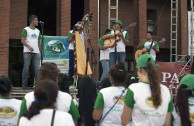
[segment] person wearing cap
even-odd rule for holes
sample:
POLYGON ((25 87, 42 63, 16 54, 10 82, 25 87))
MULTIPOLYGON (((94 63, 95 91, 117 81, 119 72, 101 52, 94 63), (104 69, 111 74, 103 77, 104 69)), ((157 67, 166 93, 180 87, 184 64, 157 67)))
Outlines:
POLYGON ((173 110, 173 102, 169 91, 167 87, 161 84, 160 83, 158 74, 156 68, 157 64, 155 64, 155 62, 152 56, 148 54, 144 54, 138 58, 137 63, 137 74, 139 77, 140 82, 139 83, 135 83, 129 86, 127 92, 124 102, 125 103, 123 111, 121 118, 122 121, 121 121, 124 126, 128 123, 132 116, 132 119, 131 126, 170 126, 171 117, 171 113, 173 110))
POLYGON ((151 43, 152 45, 152 47, 149 53, 153 58, 155 61, 156 59, 156 53, 159 53, 159 47, 158 42, 152 40, 153 36, 153 32, 147 32, 147 41, 142 41, 137 47, 137 49, 141 49, 145 48, 150 49, 151 43), (153 41, 153 45, 152 43, 153 41))
POLYGON ((194 93, 194 75, 192 74, 187 74, 181 79, 180 83, 180 87, 178 88, 177 95, 175 102, 175 111, 173 111, 173 117, 174 119, 173 126, 194 126, 194 93))
MULTIPOLYGON (((117 31, 121 31, 119 34, 120 40, 119 39, 116 43, 116 52, 118 63, 123 62, 121 63, 125 63, 126 54, 126 50, 125 47, 129 45, 129 35, 127 31, 124 31, 122 32, 122 22, 119 20, 117 20, 112 23, 115 30, 115 31, 119 30, 117 31)), ((111 47, 113 48, 110 48, 109 58, 110 64, 109 63, 110 67, 109 65, 110 69, 112 65, 113 66, 116 62, 115 55, 115 46, 111 47)), ((104 40, 108 39, 113 38, 115 37, 114 32, 114 30, 111 31, 111 33, 110 31, 108 35, 101 36, 103 37, 100 39, 104 40)))
POLYGON ((67 40, 69 44, 69 75, 70 83, 72 86, 74 79, 73 80, 74 73, 74 49, 75 35, 74 31, 77 30, 78 30, 82 41, 83 46, 85 47, 84 40, 84 34, 82 30, 80 29, 81 25, 81 21, 78 21, 73 28, 73 30, 72 30, 68 33, 68 37, 67 39, 69 40, 67 40))

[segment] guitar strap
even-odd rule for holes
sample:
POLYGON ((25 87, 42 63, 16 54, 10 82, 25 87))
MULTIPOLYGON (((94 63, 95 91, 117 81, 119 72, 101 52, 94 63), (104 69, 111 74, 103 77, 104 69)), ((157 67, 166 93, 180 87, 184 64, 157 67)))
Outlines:
POLYGON ((154 41, 152 40, 151 46, 150 47, 148 51, 150 55, 150 51, 152 47, 154 41))

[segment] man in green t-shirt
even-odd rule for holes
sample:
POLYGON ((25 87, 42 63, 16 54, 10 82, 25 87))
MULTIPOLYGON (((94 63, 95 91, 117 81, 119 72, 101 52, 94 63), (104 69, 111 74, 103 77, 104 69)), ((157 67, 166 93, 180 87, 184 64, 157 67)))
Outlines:
POLYGON ((110 67, 114 65, 114 63, 115 65, 117 60, 119 64, 120 62, 125 63, 126 53, 126 46, 130 45, 129 44, 129 36, 127 31, 122 31, 122 22, 119 20, 117 20, 112 23, 113 25, 114 30, 111 31, 110 34, 105 35, 100 39, 105 40, 110 39, 115 37, 114 32, 119 32, 118 35, 120 38, 120 39, 116 41, 116 48, 115 50, 115 46, 112 47, 108 50, 110 51, 109 55, 110 67))
POLYGON ((151 45, 152 44, 152 47, 149 53, 153 58, 155 61, 156 59, 156 53, 159 53, 159 46, 157 42, 155 40, 154 42, 152 38, 153 38, 153 33, 151 32, 147 32, 147 41, 142 41, 137 47, 137 49, 141 49, 146 48, 149 50, 151 45), (153 42, 153 45, 152 43, 153 42))

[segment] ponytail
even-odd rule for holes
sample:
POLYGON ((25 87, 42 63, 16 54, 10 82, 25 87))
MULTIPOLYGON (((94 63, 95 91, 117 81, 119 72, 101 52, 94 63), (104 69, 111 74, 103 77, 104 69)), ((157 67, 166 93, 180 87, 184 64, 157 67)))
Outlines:
POLYGON ((32 104, 29 109, 29 111, 27 111, 22 115, 27 118, 28 118, 29 121, 33 116, 34 116, 38 114, 39 114, 41 109, 40 104, 39 104, 34 101, 33 103, 32 101, 32 104))
POLYGON ((180 116, 181 120, 181 125, 184 126, 191 126, 191 123, 189 113, 189 108, 188 97, 192 95, 192 91, 190 90, 186 90, 182 89, 188 87, 185 85, 181 85, 178 89, 176 100, 175 109, 178 115, 180 116))
POLYGON ((153 103, 155 107, 156 108, 157 108, 161 105, 162 101, 161 96, 161 92, 160 83, 157 71, 156 70, 156 69, 148 59, 146 70, 148 74, 148 78, 150 82, 150 86, 151 92, 153 103))
POLYGON ((34 95, 35 99, 34 103, 33 101, 29 109, 29 110, 24 113, 23 116, 29 119, 29 120, 34 116, 40 113, 40 109, 41 110, 44 108, 54 108, 54 105, 56 101, 58 91, 58 87, 56 83, 54 81, 50 80, 42 80, 44 81, 40 81, 38 85, 35 88, 34 95))

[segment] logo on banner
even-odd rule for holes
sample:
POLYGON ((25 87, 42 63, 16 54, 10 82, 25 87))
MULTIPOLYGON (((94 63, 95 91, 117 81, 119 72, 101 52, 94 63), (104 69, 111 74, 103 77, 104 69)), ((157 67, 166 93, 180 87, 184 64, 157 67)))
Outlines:
POLYGON ((53 40, 49 41, 46 45, 46 51, 48 51, 56 53, 62 53, 66 51, 64 44, 60 41, 58 40, 53 40))

